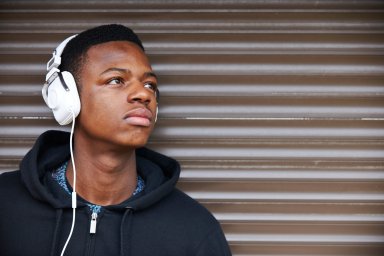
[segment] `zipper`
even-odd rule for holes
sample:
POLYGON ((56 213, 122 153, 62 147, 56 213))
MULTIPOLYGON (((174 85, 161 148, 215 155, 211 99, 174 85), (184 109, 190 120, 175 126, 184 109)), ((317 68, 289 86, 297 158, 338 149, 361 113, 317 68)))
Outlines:
POLYGON ((90 234, 95 234, 96 232, 96 227, 98 214, 95 212, 93 212, 91 216, 90 229, 90 234))
POLYGON ((90 213, 91 211, 91 217, 89 229, 89 236, 86 247, 86 253, 83 255, 87 256, 91 256, 95 254, 95 245, 96 233, 98 217, 100 216, 100 207, 92 207, 90 213))

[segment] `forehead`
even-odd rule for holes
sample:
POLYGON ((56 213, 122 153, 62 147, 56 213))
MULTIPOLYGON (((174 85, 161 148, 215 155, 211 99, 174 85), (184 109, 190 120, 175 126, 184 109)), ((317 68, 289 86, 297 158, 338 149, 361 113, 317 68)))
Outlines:
POLYGON ((138 46, 134 43, 127 41, 112 41, 104 43, 98 44, 90 47, 86 53, 87 62, 96 63, 103 63, 124 61, 137 62, 149 66, 149 62, 147 57, 143 50, 138 46))

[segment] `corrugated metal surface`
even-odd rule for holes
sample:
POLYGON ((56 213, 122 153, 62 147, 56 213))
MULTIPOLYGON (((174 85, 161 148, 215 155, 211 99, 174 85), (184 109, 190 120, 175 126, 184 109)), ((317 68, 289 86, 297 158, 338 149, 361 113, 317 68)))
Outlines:
POLYGON ((235 255, 332 255, 375 256, 384 254, 384 1, 223 1, 167 1, 13 1, 0 3, 0 166, 2 171, 16 169, 18 162, 39 134, 47 129, 58 128, 40 96, 45 63, 56 44, 68 35, 99 24, 116 22, 125 24, 135 29, 142 37, 154 67, 160 77, 162 95, 158 127, 148 146, 176 158, 181 162, 183 169, 180 187, 208 207, 221 222, 235 255))

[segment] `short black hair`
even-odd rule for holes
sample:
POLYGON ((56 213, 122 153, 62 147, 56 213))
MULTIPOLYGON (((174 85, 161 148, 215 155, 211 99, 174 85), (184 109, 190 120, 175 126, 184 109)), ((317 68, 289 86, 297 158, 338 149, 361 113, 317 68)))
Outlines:
POLYGON ((86 59, 86 53, 92 46, 112 41, 128 41, 133 43, 140 47, 144 52, 145 50, 140 39, 135 32, 131 29, 123 25, 117 24, 106 24, 108 25, 103 25, 86 30, 80 33, 75 37, 69 41, 65 47, 63 52, 61 56, 62 61, 59 67, 60 71, 67 71, 73 74, 76 82, 79 86, 79 74, 84 63, 86 59))

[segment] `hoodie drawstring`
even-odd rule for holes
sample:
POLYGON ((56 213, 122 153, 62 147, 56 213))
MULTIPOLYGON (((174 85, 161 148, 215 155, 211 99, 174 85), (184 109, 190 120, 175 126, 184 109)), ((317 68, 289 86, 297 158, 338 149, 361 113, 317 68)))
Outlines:
POLYGON ((52 242, 50 256, 54 256, 58 254, 56 254, 57 248, 57 243, 58 239, 59 229, 60 226, 63 213, 63 210, 61 209, 57 209, 56 212, 56 221, 55 228, 53 236, 53 240, 52 242))
POLYGON ((133 209, 129 208, 127 208, 122 218, 120 230, 120 256, 128 256, 127 248, 131 249, 131 241, 130 237, 131 237, 130 233, 132 224, 132 216, 129 216, 133 214, 133 209), (126 240, 125 242, 125 238, 128 238, 127 242, 126 240))

